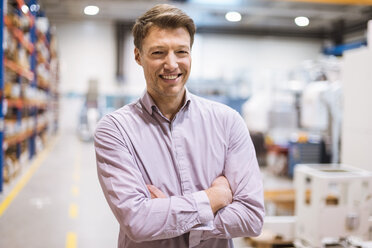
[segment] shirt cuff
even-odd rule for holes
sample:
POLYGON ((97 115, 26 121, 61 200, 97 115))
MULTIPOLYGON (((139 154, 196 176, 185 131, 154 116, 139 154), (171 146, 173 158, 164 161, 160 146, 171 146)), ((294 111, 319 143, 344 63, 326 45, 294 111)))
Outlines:
POLYGON ((199 215, 199 219, 201 226, 208 225, 214 220, 214 215, 211 208, 210 204, 209 199, 205 191, 201 191, 193 193, 193 197, 194 197, 199 215))

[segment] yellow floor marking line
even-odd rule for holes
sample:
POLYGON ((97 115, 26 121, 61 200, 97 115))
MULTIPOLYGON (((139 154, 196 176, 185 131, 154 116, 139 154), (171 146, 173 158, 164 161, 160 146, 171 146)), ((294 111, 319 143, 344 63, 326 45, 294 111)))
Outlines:
MULTIPOLYGON (((81 146, 79 142, 76 149, 75 150, 75 155, 73 169, 73 179, 76 184, 80 181, 80 174, 81 154, 81 146)), ((77 234, 73 232, 68 232, 66 238, 66 248, 77 248, 77 234)), ((76 219, 78 216, 78 205, 74 203, 71 203, 69 207, 69 217, 72 219, 76 219)), ((71 190, 71 192, 74 197, 78 197, 79 195, 79 189, 78 185, 72 185, 71 190)))
POLYGON ((76 233, 72 232, 68 232, 66 238, 66 248, 77 248, 77 237, 76 233))
POLYGON ((78 215, 78 205, 73 203, 71 203, 69 209, 69 215, 71 219, 76 219, 78 215))
POLYGON ((76 148, 75 151, 74 167, 75 172, 80 170, 81 160, 81 143, 78 143, 76 148))
POLYGON ((80 180, 80 175, 81 157, 81 145, 82 144, 78 143, 75 151, 75 155, 73 173, 73 178, 76 183, 78 183, 80 180))
POLYGON ((60 135, 56 135, 51 141, 45 149, 38 154, 36 156, 34 160, 30 165, 28 170, 18 182, 5 199, 1 202, 0 207, 0 217, 2 216, 5 211, 12 202, 27 183, 36 171, 44 161, 56 143, 59 136, 60 135))
POLYGON ((79 187, 75 185, 73 187, 72 185, 71 192, 74 197, 78 197, 79 195, 79 187))

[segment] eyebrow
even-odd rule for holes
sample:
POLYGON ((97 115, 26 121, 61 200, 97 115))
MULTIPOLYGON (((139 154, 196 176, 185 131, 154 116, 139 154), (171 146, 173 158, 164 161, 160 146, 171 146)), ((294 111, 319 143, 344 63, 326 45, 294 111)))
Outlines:
MULTIPOLYGON (((158 49, 163 49, 167 46, 153 46, 155 47, 151 47, 150 46, 149 51, 152 51, 158 49)), ((182 46, 178 46, 177 49, 186 49, 190 50, 190 47, 185 45, 180 45, 182 46)))
POLYGON ((179 48, 184 49, 190 49, 190 47, 189 46, 181 45, 183 46, 179 46, 179 48))
POLYGON ((159 49, 163 49, 165 47, 163 46, 153 46, 155 47, 150 47, 149 50, 159 49))

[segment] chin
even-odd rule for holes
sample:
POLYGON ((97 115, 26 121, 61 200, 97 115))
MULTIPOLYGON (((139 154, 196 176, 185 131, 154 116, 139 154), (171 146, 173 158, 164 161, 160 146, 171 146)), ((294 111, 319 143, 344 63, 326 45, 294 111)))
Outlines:
POLYGON ((177 84, 179 85, 174 85, 170 87, 168 86, 169 87, 165 87, 161 89, 158 89, 165 94, 173 95, 177 95, 183 92, 184 90, 184 84, 177 84))

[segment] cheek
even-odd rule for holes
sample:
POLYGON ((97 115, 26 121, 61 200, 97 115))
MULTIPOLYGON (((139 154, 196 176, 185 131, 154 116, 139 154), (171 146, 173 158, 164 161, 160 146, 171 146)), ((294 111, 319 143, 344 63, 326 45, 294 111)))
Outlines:
POLYGON ((155 62, 151 62, 146 64, 148 65, 146 66, 148 71, 154 73, 158 72, 162 67, 161 63, 155 62))
POLYGON ((156 70, 151 66, 152 65, 147 63, 143 65, 143 69, 145 74, 147 75, 145 76, 152 76, 154 74, 156 70))
POLYGON ((191 59, 184 59, 186 60, 182 60, 180 63, 180 64, 184 69, 189 70, 190 70, 191 64, 191 59))

